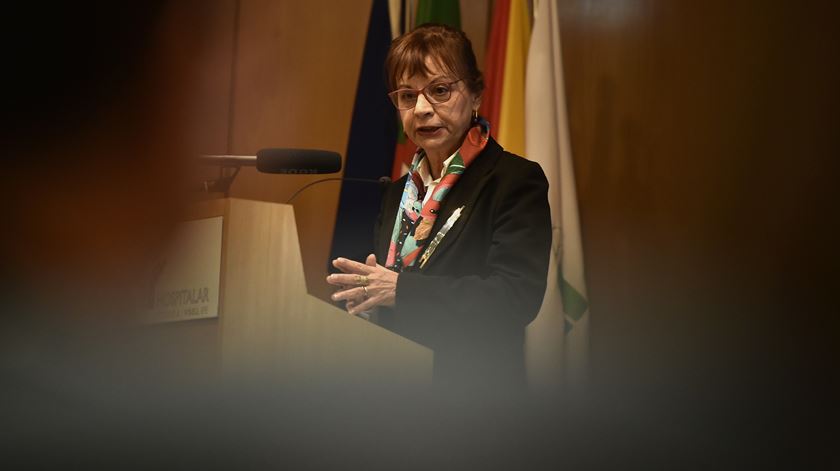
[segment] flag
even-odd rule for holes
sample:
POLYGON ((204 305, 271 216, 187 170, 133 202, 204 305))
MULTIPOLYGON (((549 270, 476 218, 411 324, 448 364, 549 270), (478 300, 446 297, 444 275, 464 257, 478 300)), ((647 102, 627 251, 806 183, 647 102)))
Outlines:
POLYGON ((427 23, 435 23, 448 25, 460 29, 461 22, 460 17, 460 2, 456 0, 419 0, 417 3, 417 10, 415 22, 415 27, 427 23))
MULTIPOLYGON (((455 0, 419 0, 416 4, 413 27, 416 27, 425 23, 435 23, 448 25, 460 30, 460 2, 455 0)), ((402 128, 401 121, 397 118, 398 131, 391 173, 392 179, 396 180, 406 173, 416 150, 416 146, 405 134, 402 128)), ((414 2, 409 1, 405 8, 410 9, 414 2)))
POLYGON ((388 0, 389 20, 390 18, 392 39, 401 35, 405 28, 404 29, 405 6, 406 0, 388 0))
POLYGON ((494 7, 485 68, 486 91, 482 100, 482 113, 496 130, 495 137, 506 150, 519 155, 525 155, 524 101, 525 87, 525 72, 531 29, 530 13, 527 0, 497 0, 494 7))
MULTIPOLYGON (((357 87, 344 166, 344 177, 376 179, 390 172, 396 133, 393 106, 387 96, 388 88, 382 69, 392 37, 388 5, 388 0, 373 0, 357 87)), ((344 182, 341 189, 330 260, 340 256, 362 261, 373 250, 373 228, 380 208, 381 190, 377 184, 353 182, 344 182)), ((330 264, 328 271, 334 271, 330 264)))
POLYGON ((481 113, 490 123, 494 131, 499 119, 499 113, 502 91, 502 80, 504 73, 504 64, 507 39, 507 31, 509 15, 510 0, 497 0, 493 8, 491 29, 489 34, 484 74, 485 84, 481 107, 481 113))
POLYGON ((529 367, 529 379, 534 383, 556 385, 561 372, 566 385, 575 388, 585 383, 588 359, 589 311, 584 275, 583 255, 573 166, 566 109, 558 10, 555 0, 542 0, 535 3, 535 22, 528 55, 525 101, 526 117, 526 155, 541 165, 549 181, 549 198, 552 222, 552 247, 546 297, 537 319, 527 329, 527 355, 529 367))

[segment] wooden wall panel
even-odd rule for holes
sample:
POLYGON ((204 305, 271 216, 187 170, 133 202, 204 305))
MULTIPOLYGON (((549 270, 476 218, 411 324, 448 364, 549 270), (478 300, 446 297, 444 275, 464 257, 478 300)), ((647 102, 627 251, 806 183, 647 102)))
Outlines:
POLYGON ((470 39, 480 69, 484 72, 485 56, 490 25, 490 19, 492 12, 492 2, 485 0, 460 0, 461 18, 461 28, 467 35, 470 39))
MULTIPOLYGON (((238 0, 213 0, 201 4, 202 12, 200 17, 204 23, 200 28, 204 33, 204 39, 195 59, 197 66, 194 73, 192 91, 196 96, 191 114, 193 118, 190 128, 190 138, 195 140, 194 147, 202 154, 229 154, 229 132, 231 100, 231 83, 236 35, 236 14, 238 0)), ((192 188, 201 188, 201 182, 218 177, 218 167, 197 165, 190 168, 189 182, 192 188)), ((220 195, 191 194, 192 199, 216 198, 220 195)))
POLYGON ((201 151, 206 154, 226 154, 229 150, 228 133, 231 99, 231 81, 236 29, 236 16, 237 0, 214 0, 201 5, 204 10, 202 17, 207 24, 203 28, 206 38, 195 59, 198 64, 194 83, 197 95, 201 98, 196 102, 197 111, 193 114, 200 119, 200 123, 194 127, 198 135, 201 151))
POLYGON ((733 394, 760 378, 784 379, 788 360, 801 353, 795 347, 823 307, 814 287, 822 282, 833 243, 826 237, 837 192, 828 167, 840 151, 831 134, 838 103, 837 34, 828 2, 819 3, 638 0, 603 2, 563 0, 560 11, 572 147, 575 160, 592 316, 591 345, 595 378, 603 384, 619 384, 627 387, 611 389, 616 395, 646 394, 671 385, 690 397, 726 388, 733 394))
MULTIPOLYGON (((345 153, 371 4, 370 0, 339 2, 316 0, 302 2, 259 0, 240 0, 233 94, 232 123, 230 149, 234 154, 252 154, 265 147, 296 147, 325 149, 345 153)), ((325 183, 307 190, 294 201, 296 218, 299 229, 308 287, 312 294, 325 298, 332 291, 324 281, 332 237, 340 187, 338 183, 325 183)), ((285 202, 298 188, 318 178, 314 176, 291 176, 258 174, 254 169, 244 169, 232 187, 232 196, 265 201, 285 202)))
MULTIPOLYGON (((190 50, 187 98, 183 99, 188 123, 179 122, 183 134, 178 136, 188 141, 189 156, 178 155, 184 161, 189 161, 192 153, 213 154, 224 154, 228 152, 228 136, 231 80, 237 0, 215 0, 176 5, 183 21, 176 26, 186 35, 200 36, 198 42, 190 50)), ((151 341, 160 351, 182 361, 184 373, 197 378, 217 372, 220 342, 219 318, 167 323, 147 326, 142 337, 145 341, 151 341)), ((191 189, 186 202, 218 196, 197 193, 198 182, 216 177, 218 169, 208 166, 188 165, 186 174, 182 175, 191 189)), ((187 220, 195 218, 195 208, 188 203, 182 210, 181 218, 187 220)), ((174 54, 184 53, 184 45, 174 40, 169 47, 174 54)))

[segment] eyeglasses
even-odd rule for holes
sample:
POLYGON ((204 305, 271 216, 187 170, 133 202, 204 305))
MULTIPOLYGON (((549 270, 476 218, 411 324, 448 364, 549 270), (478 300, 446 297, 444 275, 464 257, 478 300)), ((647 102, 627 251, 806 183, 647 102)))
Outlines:
POLYGON ((421 89, 413 89, 405 88, 392 91, 388 95, 396 108, 400 110, 408 110, 415 107, 420 93, 422 93, 431 104, 439 104, 447 101, 451 98, 452 87, 455 83, 460 82, 462 78, 452 82, 434 82, 421 89))

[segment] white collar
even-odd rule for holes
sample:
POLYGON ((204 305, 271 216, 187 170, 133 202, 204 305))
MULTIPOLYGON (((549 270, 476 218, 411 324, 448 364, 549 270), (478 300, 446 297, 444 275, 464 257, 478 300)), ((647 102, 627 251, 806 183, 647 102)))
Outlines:
POLYGON ((429 185, 439 183, 443 175, 445 175, 448 167, 458 152, 458 150, 443 162, 443 167, 440 174, 442 176, 434 180, 430 171, 430 161, 425 154, 423 158, 418 166, 417 171, 422 180, 425 188, 431 186, 429 185))

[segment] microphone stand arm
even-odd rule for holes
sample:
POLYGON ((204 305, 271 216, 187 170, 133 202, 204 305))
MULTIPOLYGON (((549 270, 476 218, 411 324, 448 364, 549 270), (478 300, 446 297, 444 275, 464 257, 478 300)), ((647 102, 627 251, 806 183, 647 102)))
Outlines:
POLYGON ((225 165, 219 167, 219 177, 211 180, 207 180, 203 182, 203 190, 208 193, 224 193, 224 197, 229 197, 230 188, 234 180, 240 171, 242 166, 223 166, 225 165), (225 171, 233 168, 233 174, 225 171))
POLYGON ((296 191, 291 197, 286 200, 285 204, 290 204, 301 192, 314 185, 325 182, 332 181, 346 181, 353 182, 376 183, 382 185, 386 185, 391 182, 391 179, 387 177, 382 177, 378 179, 361 178, 351 177, 330 177, 313 181, 305 185, 296 191))

